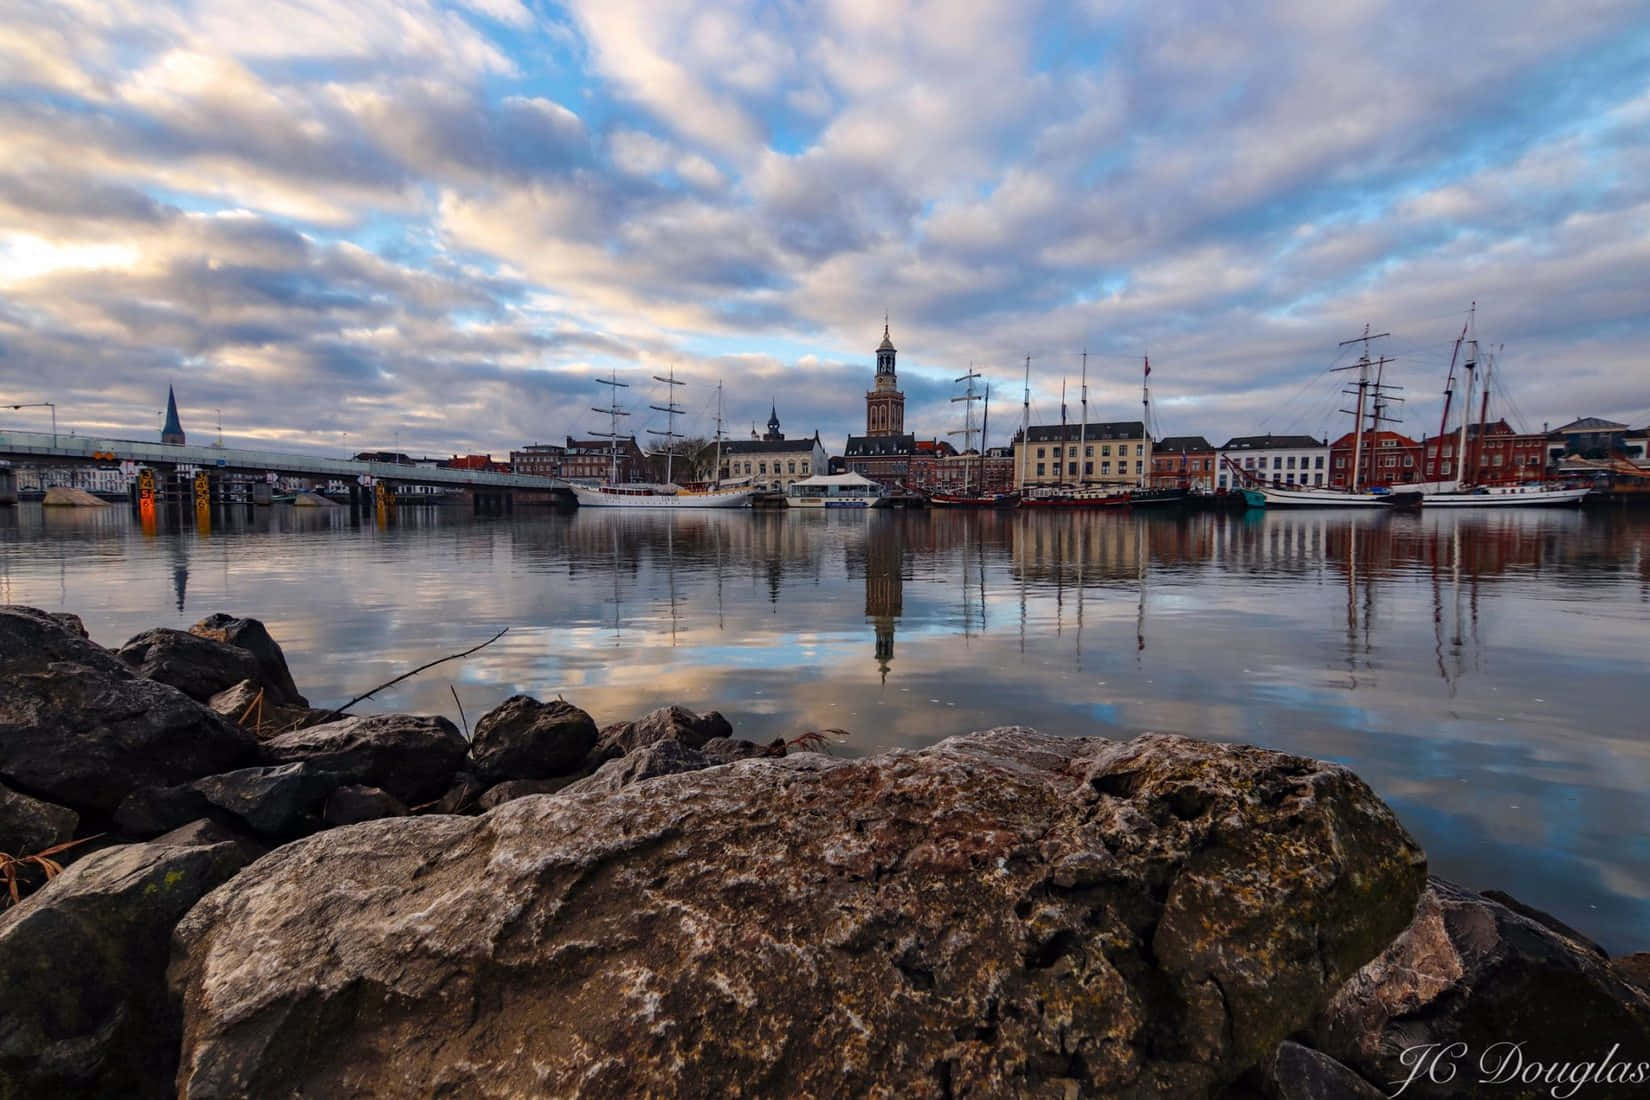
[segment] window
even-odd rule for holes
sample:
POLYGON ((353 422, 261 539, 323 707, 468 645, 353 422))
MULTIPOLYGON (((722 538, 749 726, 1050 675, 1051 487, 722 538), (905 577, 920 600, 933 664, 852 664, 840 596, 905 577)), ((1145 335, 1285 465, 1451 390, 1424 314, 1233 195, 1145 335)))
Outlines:
POLYGON ((1143 456, 1144 450, 1144 444, 1137 444, 1136 447, 1136 452, 1135 452, 1137 456, 1143 456))
POLYGON ((744 465, 744 473, 749 474, 753 473, 752 467, 752 463, 748 460, 744 465))
MULTIPOLYGON (((1044 448, 1038 448, 1036 453, 1036 457, 1040 459, 1045 457, 1045 452, 1044 448)), ((1039 469, 1039 473, 1042 473, 1041 469, 1039 469)))
POLYGON ((1415 464, 1413 455, 1409 455, 1405 454, 1403 464, 1405 468, 1413 468, 1415 464))
POLYGON ((1244 469, 1255 469, 1255 461, 1253 457, 1245 457, 1244 462, 1244 469))
POLYGON ((1272 470, 1282 470, 1282 456, 1274 456, 1272 460, 1272 470))
POLYGON ((1320 455, 1315 457, 1315 468, 1320 470, 1324 468, 1325 460, 1324 456, 1320 455))
POLYGON ((1036 477, 1042 477, 1045 475, 1045 465, 1042 463, 1038 463, 1036 467, 1036 477))
POLYGON ((1336 456, 1334 464, 1335 469, 1345 469, 1347 463, 1346 460, 1346 456, 1342 455, 1340 456, 1336 456))
POLYGON ((1101 452, 1102 457, 1109 457, 1111 454, 1111 449, 1110 445, 1102 445, 1101 452))
POLYGON ((766 462, 760 462, 758 465, 758 474, 767 474, 767 466, 766 462))
POLYGON ((801 462, 801 474, 807 475, 810 471, 810 465, 809 461, 805 460, 801 462))
POLYGON ((1314 484, 1317 486, 1323 486, 1324 477, 1323 473, 1314 473, 1314 484))
POLYGON ((1110 475, 1111 471, 1111 463, 1108 461, 1102 461, 1101 466, 1101 472, 1103 476, 1110 475))
POLYGON ((1296 457, 1292 455, 1287 457, 1286 464, 1287 469, 1291 470, 1295 469, 1296 463, 1296 457))
POLYGON ((1143 462, 1137 461, 1135 465, 1135 472, 1138 474, 1143 473, 1143 462))
POLYGON ((1227 488, 1227 476, 1225 473, 1221 473, 1218 477, 1218 488, 1223 489, 1227 488))
POLYGON ((1492 467, 1501 467, 1503 464, 1503 457, 1501 454, 1497 454, 1492 457, 1492 467))
POLYGON ((1390 468, 1396 466, 1396 455, 1386 455, 1382 457, 1381 464, 1383 468, 1390 468))
POLYGON ((1092 445, 1085 445, 1085 458, 1092 458, 1094 453, 1094 449, 1092 445))
MULTIPOLYGON (((1094 464, 1091 460, 1084 463, 1084 476, 1092 476, 1094 464)), ((1088 449, 1092 452, 1092 448, 1088 449)))
POLYGON ((1292 486, 1294 485, 1296 476, 1294 472, 1289 472, 1286 476, 1286 483, 1292 486))

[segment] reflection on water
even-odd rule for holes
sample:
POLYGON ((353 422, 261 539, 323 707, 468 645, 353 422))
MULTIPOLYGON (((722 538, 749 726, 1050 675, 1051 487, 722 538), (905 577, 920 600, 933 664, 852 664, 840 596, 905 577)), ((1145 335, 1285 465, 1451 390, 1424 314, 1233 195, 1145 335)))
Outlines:
POLYGON ((111 645, 154 624, 186 625, 217 609, 262 616, 286 648, 297 680, 316 703, 336 703, 417 663, 468 647, 508 624, 509 635, 473 658, 414 679, 376 701, 385 708, 454 713, 450 683, 472 717, 513 691, 567 696, 607 723, 670 701, 724 710, 740 734, 760 740, 831 726, 855 731, 851 752, 925 744, 954 732, 1013 722, 1071 734, 1158 729, 1273 746, 1350 764, 1398 808, 1442 872, 1472 885, 1504 887, 1623 948, 1650 948, 1650 839, 1644 832, 1650 776, 1644 665, 1650 630, 1650 517, 1553 512, 1392 515, 1312 513, 1185 517, 992 513, 582 513, 483 520, 433 509, 405 509, 387 524, 352 524, 346 512, 282 507, 213 518, 212 530, 147 530, 120 508, 74 513, 26 505, 0 511, 0 600, 80 612, 97 639, 111 645))

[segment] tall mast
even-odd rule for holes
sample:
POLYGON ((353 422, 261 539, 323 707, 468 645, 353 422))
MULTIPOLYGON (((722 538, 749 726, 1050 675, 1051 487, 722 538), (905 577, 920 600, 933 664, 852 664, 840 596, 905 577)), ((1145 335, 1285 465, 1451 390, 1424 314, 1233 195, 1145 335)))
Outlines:
POLYGON ((1370 326, 1366 324, 1360 337, 1340 342, 1341 347, 1362 342, 1363 351, 1357 364, 1334 369, 1338 371, 1356 369, 1360 372, 1356 388, 1356 410, 1342 410, 1354 413, 1355 419, 1353 472, 1349 491, 1356 492, 1360 482, 1365 403, 1370 383, 1369 371, 1371 366, 1369 354, 1369 341, 1390 335, 1389 333, 1371 334, 1369 330, 1370 326))
MULTIPOLYGON (((1143 356, 1143 370, 1142 393, 1143 416, 1142 425, 1143 435, 1150 434, 1149 378, 1150 373, 1149 356, 1143 356)), ((1144 490, 1146 482, 1144 463, 1142 458, 1139 462, 1140 467, 1137 477, 1138 487, 1144 490)))
MULTIPOLYGON (((1086 380, 1086 363, 1087 355, 1085 347, 1082 356, 1082 372, 1080 390, 1081 418, 1079 452, 1079 462, 1083 463, 1086 453, 1087 393, 1086 380)), ((1079 465, 1079 487, 1086 483, 1086 465, 1079 465)))
MULTIPOLYGON (((976 394, 973 386, 974 380, 980 377, 971 364, 969 372, 955 379, 955 382, 967 382, 966 392, 962 395, 951 398, 952 403, 965 402, 965 424, 963 429, 950 431, 951 435, 963 434, 965 443, 964 453, 970 448, 975 430, 972 423, 972 402, 980 399, 980 395, 976 394)), ((968 474, 968 467, 965 459, 964 468, 964 494, 968 492, 969 487, 968 474)))
POLYGON ((667 457, 667 469, 666 484, 672 483, 674 445, 676 439, 681 438, 679 434, 674 432, 674 416, 683 411, 674 401, 674 387, 686 384, 674 379, 674 365, 672 364, 668 377, 653 376, 654 380, 668 385, 666 406, 650 405, 651 410, 665 412, 667 416, 667 428, 665 432, 648 429, 648 434, 664 437, 667 457))
POLYGON ((1473 454, 1473 484, 1480 484, 1482 480, 1491 382, 1494 376, 1495 355, 1491 353, 1486 355, 1481 393, 1480 419, 1473 454))
POLYGON ((618 485, 618 417, 630 415, 627 411, 622 410, 618 405, 617 388, 628 388, 628 383, 617 382, 615 369, 610 379, 595 379, 600 383, 612 387, 609 408, 593 408, 592 411, 609 414, 610 420, 610 431, 605 433, 591 433, 598 438, 605 437, 609 439, 610 466, 609 485, 618 485))
POLYGON ((1025 362, 1025 377, 1021 436, 1019 452, 1020 467, 1018 481, 1016 487, 1023 489, 1026 485, 1027 462, 1029 454, 1029 377, 1031 357, 1027 355, 1025 362))
POLYGON ((713 469, 713 487, 720 488, 720 464, 721 446, 723 431, 723 384, 719 378, 718 385, 715 447, 715 463, 713 469))
POLYGON ((1055 468, 1058 477, 1056 485, 1065 486, 1065 473, 1066 469, 1065 448, 1067 441, 1067 415, 1066 380, 1063 376, 1061 395, 1061 428, 1059 446, 1056 450, 1056 455, 1060 460, 1055 468))
MULTIPOLYGON (((979 469, 979 477, 982 496, 985 491, 984 462, 987 446, 987 432, 989 412, 989 400, 990 384, 986 383, 984 399, 981 430, 980 428, 979 469)), ((983 587, 982 589, 982 614, 983 612, 983 587)))
POLYGON ((1438 436, 1437 455, 1434 465, 1433 474, 1441 481, 1441 464, 1443 459, 1445 442, 1448 435, 1448 423, 1452 404, 1455 381, 1455 369, 1462 347, 1467 335, 1469 322, 1464 322, 1462 333, 1455 343, 1446 380, 1443 408, 1438 436))
POLYGON ((1471 404, 1476 378, 1478 343, 1477 339, 1470 339, 1467 343, 1467 355, 1463 367, 1466 377, 1466 391, 1462 406, 1461 420, 1458 434, 1456 460, 1457 485, 1463 487, 1467 484, 1466 463, 1468 426, 1472 404, 1471 404))

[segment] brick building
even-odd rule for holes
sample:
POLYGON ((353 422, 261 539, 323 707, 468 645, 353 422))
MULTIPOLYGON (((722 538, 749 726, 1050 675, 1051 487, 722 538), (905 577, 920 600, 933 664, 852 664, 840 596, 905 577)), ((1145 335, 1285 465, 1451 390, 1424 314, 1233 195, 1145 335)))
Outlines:
POLYGON ((535 443, 511 452, 511 467, 518 473, 546 477, 561 477, 563 458, 566 454, 566 447, 556 445, 535 443))
POLYGON ((1161 488, 1185 487, 1201 492, 1214 492, 1218 461, 1216 449, 1202 436, 1166 437, 1156 442, 1152 449, 1150 486, 1161 488))
MULTIPOLYGON (((562 459, 562 478, 597 483, 607 483, 612 473, 613 459, 609 440, 600 438, 579 440, 568 436, 562 459)), ((645 482, 648 478, 648 466, 646 458, 633 437, 625 437, 617 440, 617 483, 645 482)))
POLYGON ((1423 440, 1424 464, 1422 481, 1450 481, 1462 476, 1468 484, 1502 484, 1539 480, 1543 477, 1548 460, 1549 439, 1545 433, 1516 433, 1503 418, 1487 424, 1468 425, 1465 456, 1461 456, 1460 437, 1455 433, 1423 440))
MULTIPOLYGON (((1423 473, 1423 445, 1413 439, 1395 431, 1364 432, 1361 439, 1362 455, 1357 465, 1357 488, 1411 484, 1425 480, 1423 473)), ((1354 433, 1347 433, 1330 445, 1330 485, 1336 488, 1351 489, 1354 470, 1354 433)))

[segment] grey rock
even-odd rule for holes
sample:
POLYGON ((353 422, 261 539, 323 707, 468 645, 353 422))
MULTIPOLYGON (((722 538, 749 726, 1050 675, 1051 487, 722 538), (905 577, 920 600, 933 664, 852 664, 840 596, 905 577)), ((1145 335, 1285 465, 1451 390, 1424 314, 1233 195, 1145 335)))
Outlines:
POLYGON ((179 630, 157 628, 142 633, 127 641, 116 655, 141 677, 170 685, 203 704, 214 695, 245 679, 256 679, 259 667, 252 655, 243 649, 179 630))
POLYGON ((235 842, 196 843, 196 836, 181 834, 149 843, 108 848, 80 859, 38 892, 0 915, 0 974, 5 974, 5 995, 0 998, 0 1095, 55 1097, 163 1097, 172 1093, 179 1037, 178 1014, 166 994, 165 975, 172 929, 198 899, 246 865, 247 853, 235 842))
POLYGON ((429 807, 430 812, 441 814, 473 813, 479 809, 479 800, 488 788, 477 776, 467 772, 460 772, 454 775, 450 787, 433 806, 429 807))
POLYGON ((612 792, 637 783, 662 776, 704 769, 717 763, 708 756, 675 740, 664 740, 645 745, 603 765, 594 773, 563 788, 567 793, 580 794, 612 792))
POLYGON ((706 741, 701 747, 701 751, 717 763, 727 763, 740 759, 768 756, 784 756, 784 751, 770 751, 770 746, 763 746, 749 740, 726 737, 717 737, 706 741))
POLYGON ((227 824, 228 815, 214 809, 202 793, 188 785, 142 787, 127 794, 113 814, 113 824, 124 836, 149 839, 179 828, 198 819, 211 819, 221 824, 227 824))
POLYGON ((268 699, 278 704, 307 708, 307 701, 295 685, 282 650, 260 620, 216 613, 203 619, 190 628, 190 633, 211 640, 226 643, 248 652, 254 658, 257 668, 256 678, 265 688, 268 699))
POLYGON ((71 633, 83 639, 89 640, 89 634, 82 620, 78 615, 67 612, 49 612, 50 617, 71 633))
POLYGON ((339 781, 382 788, 411 807, 440 797, 466 759, 467 745, 457 728, 444 717, 388 714, 347 718, 290 732, 262 742, 265 757, 275 763, 306 761, 317 771, 334 776, 339 781))
POLYGON ((79 815, 71 809, 25 795, 0 783, 0 852, 19 857, 33 854, 72 839, 79 824, 79 815))
POLYGON ((1273 1100, 1388 1100, 1387 1094, 1323 1053, 1291 1041, 1284 1041, 1267 1065, 1265 1080, 1265 1094, 1273 1100))
POLYGON ((246 830, 270 840, 288 840, 320 828, 322 805, 340 782, 330 774, 301 760, 289 764, 241 769, 170 787, 140 789, 125 797, 115 814, 115 824, 126 834, 143 837, 165 832, 202 817, 246 830))
POLYGON ((1601 958, 1608 959, 1610 955, 1602 946, 1552 915, 1522 902, 1504 891, 1491 889, 1479 892, 1481 897, 1499 904, 1535 922, 1544 926, 1575 943, 1601 958))
POLYGON ((1650 993, 1650 952, 1640 952, 1614 958, 1610 964, 1617 974, 1643 991, 1650 993))
POLYGON ((323 723, 335 717, 332 713, 323 709, 281 704, 270 701, 267 694, 260 700, 261 685, 255 680, 244 680, 212 696, 207 702, 207 706, 226 720, 242 727, 261 739, 323 723))
POLYGON ((676 740, 691 748, 699 748, 712 738, 731 737, 732 725, 716 710, 700 715, 684 707, 671 705, 653 711, 634 721, 604 728, 600 743, 602 747, 617 748, 625 753, 664 740, 676 740))
POLYGON ((497 784, 484 792, 477 801, 477 807, 484 812, 509 801, 534 795, 558 793, 578 781, 573 777, 560 777, 546 780, 512 780, 497 784))
POLYGON ((172 785, 252 763, 257 748, 253 738, 170 686, 137 677, 108 651, 68 631, 45 613, 25 608, 0 608, 0 776, 18 788, 84 813, 111 814, 129 792, 141 787, 172 785))
POLYGON ((386 818, 407 816, 409 812, 406 806, 392 795, 377 788, 356 785, 338 787, 327 799, 322 816, 329 826, 342 826, 386 818))
MULTIPOLYGON (((1518 1056, 1526 1062, 1574 1063, 1602 1057, 1611 1044, 1620 1042, 1622 1051, 1650 1050, 1650 995, 1628 983, 1587 945, 1496 902, 1435 877, 1429 881, 1407 928, 1339 990, 1312 1027, 1313 1044, 1369 1081, 1404 1082, 1412 1072, 1402 1053, 1429 1044, 1465 1043, 1466 1055, 1456 1078, 1445 1083, 1420 1075, 1404 1094, 1425 1098, 1466 1095, 1533 1097, 1549 1095, 1550 1082, 1475 1085, 1479 1060, 1499 1044, 1521 1042, 1518 1056)), ((1638 1095, 1590 1084, 1586 1095, 1638 1095)))
POLYGON ((469 750, 477 775, 490 782, 546 779, 573 773, 597 742, 597 726, 587 713, 561 699, 544 703, 525 695, 515 695, 486 713, 476 724, 469 750))
POLYGON ((1265 751, 1152 735, 1120 743, 1007 729, 952 739, 924 750, 849 761, 808 753, 671 775, 611 792, 517 799, 479 817, 423 816, 324 832, 278 849, 200 903, 178 927, 171 979, 185 1016, 179 1096, 405 1093, 463 1095, 1199 1096, 1217 1094, 1261 1064, 1409 920, 1425 873, 1419 850, 1368 787, 1344 769, 1265 751))

